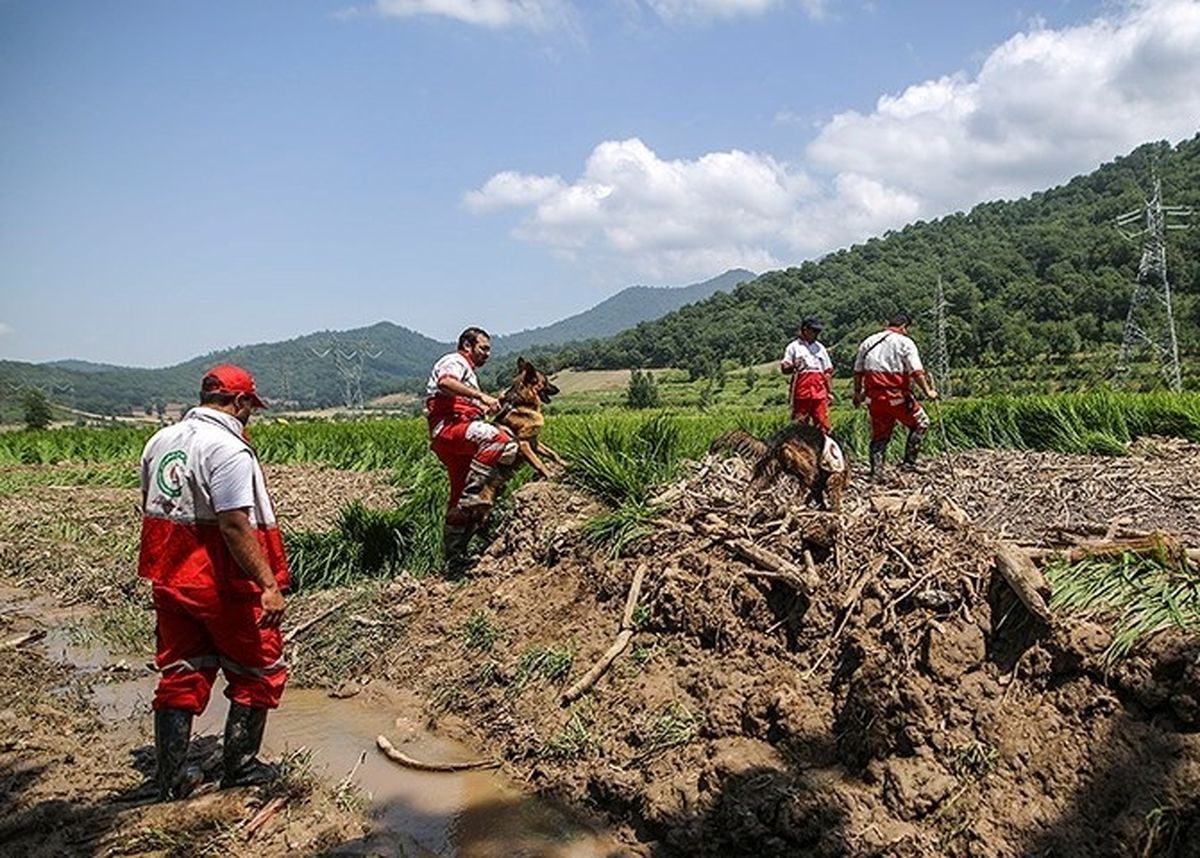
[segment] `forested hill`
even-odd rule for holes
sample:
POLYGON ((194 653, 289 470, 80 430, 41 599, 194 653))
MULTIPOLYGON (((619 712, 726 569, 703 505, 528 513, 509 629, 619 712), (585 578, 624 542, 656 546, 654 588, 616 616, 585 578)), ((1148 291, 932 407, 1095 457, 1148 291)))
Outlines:
POLYGON ((707 281, 677 288, 665 287, 631 286, 586 311, 547 326, 495 337, 493 346, 496 354, 513 354, 529 348, 609 336, 633 327, 642 322, 657 319, 685 305, 705 299, 718 292, 729 292, 739 284, 754 279, 755 273, 742 269, 733 269, 707 281))
POLYGON ((937 279, 941 274, 948 304, 948 345, 953 365, 1029 363, 1044 355, 1069 354, 1119 344, 1142 250, 1140 242, 1125 239, 1112 223, 1117 215, 1143 206, 1154 161, 1167 204, 1192 206, 1197 212, 1187 230, 1168 233, 1168 265, 1181 350, 1196 354, 1200 344, 1200 135, 1173 148, 1166 143, 1148 144, 1065 185, 1015 201, 992 202, 930 222, 921 222, 790 269, 767 273, 727 294, 722 293, 615 336, 537 354, 548 367, 619 368, 642 366, 685 366, 695 377, 711 374, 726 359, 743 366, 778 358, 801 317, 814 312, 827 322, 823 339, 843 367, 851 360, 858 342, 893 311, 904 310, 920 318, 914 332, 920 342, 932 328, 930 311, 937 279))
POLYGON ((247 345, 216 351, 170 367, 155 369, 116 367, 73 360, 41 365, 0 360, 0 394, 31 385, 47 390, 53 401, 85 411, 106 414, 141 410, 167 403, 191 403, 196 399, 200 377, 205 369, 219 362, 235 362, 254 371, 260 390, 281 404, 315 407, 343 404, 346 391, 345 378, 361 360, 361 389, 366 398, 409 386, 414 388, 427 374, 431 365, 450 346, 390 322, 381 322, 368 327, 338 332, 323 331, 280 342, 247 345))

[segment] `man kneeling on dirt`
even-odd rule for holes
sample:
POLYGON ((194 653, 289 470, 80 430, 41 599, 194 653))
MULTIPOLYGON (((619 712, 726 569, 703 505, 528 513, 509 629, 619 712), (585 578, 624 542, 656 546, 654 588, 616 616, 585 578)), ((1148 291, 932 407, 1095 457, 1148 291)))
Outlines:
POLYGON ((144 510, 138 574, 152 581, 157 623, 156 665, 161 673, 153 702, 159 797, 162 801, 186 797, 199 782, 200 772, 185 766, 193 719, 207 707, 218 666, 224 670, 230 707, 224 734, 222 787, 260 783, 274 776, 274 769, 257 760, 268 710, 278 706, 286 679, 280 623, 286 608, 283 593, 289 583, 286 557, 260 465, 244 433, 253 409, 266 407, 256 394, 254 378, 245 369, 227 364, 212 368, 202 379, 199 407, 191 409, 180 423, 159 430, 146 444, 140 468, 144 510))
POLYGON ((499 401, 480 390, 475 370, 485 364, 490 355, 490 335, 480 327, 468 327, 459 335, 457 350, 442 357, 434 364, 427 383, 426 409, 432 449, 448 470, 450 491, 443 533, 443 545, 447 574, 462 574, 468 563, 468 549, 472 535, 488 514, 495 495, 503 485, 517 456, 518 443, 507 431, 481 419, 487 413, 495 413, 500 407, 499 401))

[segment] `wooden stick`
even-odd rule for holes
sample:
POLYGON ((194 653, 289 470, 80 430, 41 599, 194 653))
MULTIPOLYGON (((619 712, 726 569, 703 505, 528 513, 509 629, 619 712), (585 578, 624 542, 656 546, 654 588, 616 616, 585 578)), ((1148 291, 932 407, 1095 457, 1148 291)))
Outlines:
POLYGON ((562 704, 566 705, 577 699, 593 687, 599 679, 628 646, 634 633, 632 626, 633 613, 637 605, 647 565, 643 562, 637 568, 627 597, 620 630, 614 643, 588 671, 562 695, 562 704))
POLYGON ((340 601, 316 616, 300 624, 287 632, 282 639, 284 644, 289 643, 299 635, 337 611, 346 606, 351 600, 348 598, 340 601))
POLYGON ((16 636, 0 643, 0 650, 15 648, 27 643, 39 640, 46 636, 47 632, 43 629, 35 629, 30 631, 16 636))
POLYGON ((256 832, 288 803, 289 799, 287 795, 275 797, 265 804, 245 826, 245 840, 250 841, 256 832))
POLYGON ((417 770, 431 772, 453 772, 477 769, 498 767, 500 763, 494 760, 484 759, 460 762, 436 763, 421 761, 407 755, 395 748, 385 736, 379 735, 376 740, 377 746, 381 752, 391 760, 403 766, 417 770))
POLYGON ((770 571, 775 572, 793 581, 795 586, 805 593, 814 589, 819 585, 819 581, 807 575, 793 563, 745 539, 734 539, 726 543, 735 554, 770 571))
POLYGON ((1050 623, 1050 611, 1040 592, 1049 589, 1049 585, 1028 554, 1018 547, 1010 543, 1000 542, 997 546, 995 552, 996 567, 1018 598, 1031 614, 1046 623, 1050 623))
POLYGON ((643 563, 636 568, 626 602, 621 623, 620 629, 623 630, 632 628, 633 615, 637 605, 647 565, 643 563))
POLYGON ((574 684, 563 694, 562 701, 563 705, 567 705, 577 699, 589 690, 607 670, 619 655, 623 652, 630 642, 634 633, 632 629, 624 629, 618 635, 613 644, 587 673, 574 684))

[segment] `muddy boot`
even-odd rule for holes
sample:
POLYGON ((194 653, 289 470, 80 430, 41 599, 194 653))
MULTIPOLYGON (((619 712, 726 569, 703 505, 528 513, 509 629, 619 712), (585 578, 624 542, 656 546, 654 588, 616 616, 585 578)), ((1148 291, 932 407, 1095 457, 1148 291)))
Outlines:
POLYGON ((171 801, 187 797, 201 781, 202 776, 198 768, 186 766, 186 762, 194 714, 186 710, 165 708, 154 711, 155 745, 157 768, 156 777, 159 801, 171 801))
POLYGON ((902 466, 905 470, 912 471, 917 471, 917 458, 925 436, 924 431, 913 430, 908 434, 902 466))
POLYGON ((465 486, 458 502, 457 508, 465 512, 485 512, 490 509, 495 496, 496 468, 481 463, 477 461, 472 461, 469 469, 465 486))
POLYGON ((224 773, 220 783, 221 788, 266 783, 278 777, 278 766, 262 763, 256 756, 260 748, 268 710, 264 708, 250 707, 231 701, 225 728, 223 753, 224 773))
POLYGON ((449 514, 443 528, 443 550, 445 576, 452 578, 462 577, 470 566, 469 547, 475 528, 472 522, 464 516, 453 516, 449 514))
POLYGON ((870 479, 877 482, 881 480, 883 476, 883 466, 885 453, 889 442, 887 439, 880 441, 871 441, 870 446, 870 479))

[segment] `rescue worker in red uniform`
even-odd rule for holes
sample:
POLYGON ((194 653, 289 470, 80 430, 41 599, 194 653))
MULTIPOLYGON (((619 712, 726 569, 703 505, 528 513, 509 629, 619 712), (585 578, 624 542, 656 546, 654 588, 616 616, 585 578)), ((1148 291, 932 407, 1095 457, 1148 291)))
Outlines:
POLYGON ((831 432, 828 409, 832 393, 833 366, 826 349, 816 338, 824 326, 816 317, 811 316, 802 320, 798 333, 798 338, 789 343, 780 365, 781 372, 792 375, 789 390, 789 399, 791 403, 791 419, 798 422, 808 422, 819 427, 827 437, 831 432))
POLYGON ((213 367, 202 379, 199 407, 191 409, 180 423, 161 429, 146 443, 141 462, 143 514, 138 573, 151 581, 157 624, 156 666, 161 673, 153 701, 159 799, 185 798, 200 780, 199 772, 185 766, 193 719, 206 708, 218 668, 224 670, 230 707, 224 733, 222 787, 264 782, 275 770, 257 760, 268 710, 279 705, 286 678, 280 629, 289 579, 285 552, 260 465, 244 431, 253 410, 266 405, 257 395, 253 377, 241 367, 226 364, 213 367))
POLYGON ((495 496, 510 474, 518 452, 516 440, 505 430, 483 420, 485 414, 497 412, 500 402, 480 389, 475 370, 484 365, 490 356, 490 335, 480 327, 469 327, 459 335, 456 351, 443 356, 433 366, 427 384, 426 410, 432 449, 447 468, 450 490, 443 534, 443 547, 447 573, 454 575, 461 574, 468 564, 468 549, 472 536, 487 516, 495 496))
POLYGON ((870 471, 873 478, 881 477, 884 456, 897 422, 910 428, 902 464, 906 469, 915 469, 917 456, 930 423, 927 413, 913 395, 912 388, 914 382, 929 400, 937 400, 938 394, 931 380, 925 372, 916 345, 907 335, 911 319, 907 314, 898 314, 889 319, 886 329, 866 338, 859 347, 854 364, 854 385, 853 404, 857 407, 865 400, 868 404, 872 433, 870 448, 870 471))

